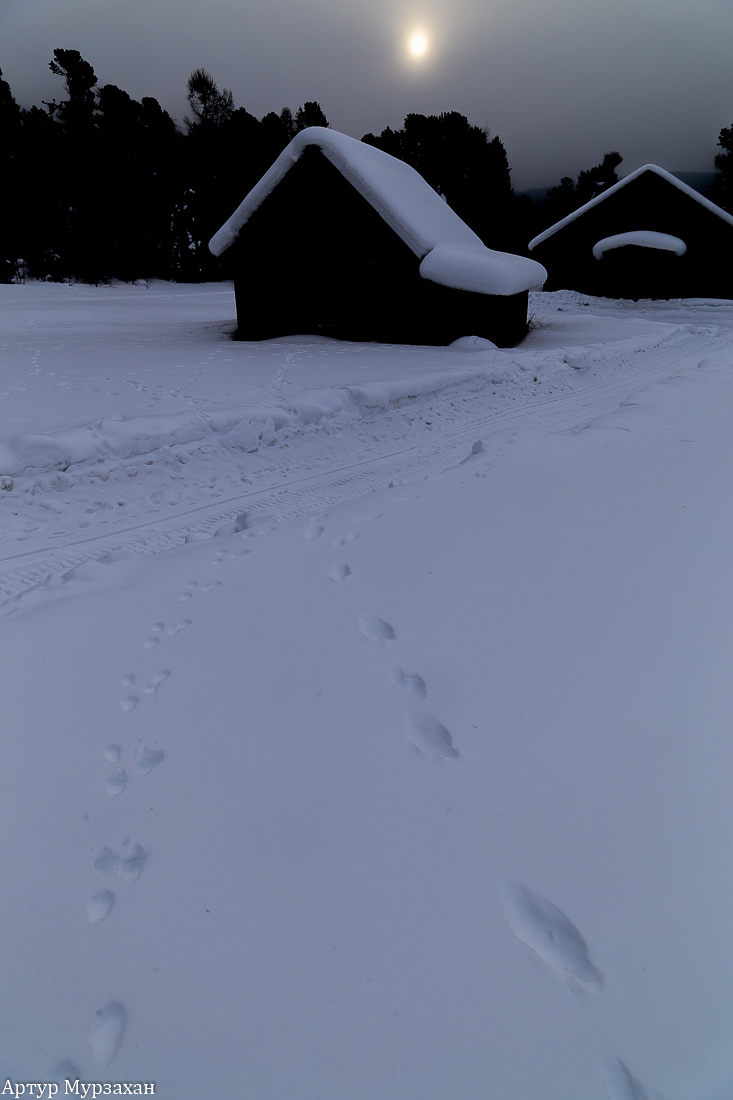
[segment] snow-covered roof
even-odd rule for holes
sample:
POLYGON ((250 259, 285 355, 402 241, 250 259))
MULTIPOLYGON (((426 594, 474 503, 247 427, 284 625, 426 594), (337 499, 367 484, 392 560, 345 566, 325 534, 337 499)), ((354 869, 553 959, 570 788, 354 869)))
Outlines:
POLYGON ((667 234, 645 230, 637 230, 608 236, 598 241, 593 247, 593 256, 600 260, 605 252, 630 245, 671 252, 678 256, 682 256, 687 250, 687 244, 680 238, 667 234))
POLYGON ((439 284, 457 289, 506 296, 541 287, 548 276, 543 266, 528 258, 488 249, 474 233, 413 168, 379 149, 333 130, 321 127, 313 127, 300 131, 208 244, 213 255, 220 255, 233 244, 243 226, 294 165, 307 147, 316 146, 422 262, 419 270, 422 277, 439 284))
POLYGON ((528 245, 529 250, 533 250, 536 246, 544 241, 566 226, 646 172, 653 172, 714 214, 733 226, 733 217, 670 173, 654 164, 646 164, 628 175, 618 182, 588 202, 535 237, 528 245))

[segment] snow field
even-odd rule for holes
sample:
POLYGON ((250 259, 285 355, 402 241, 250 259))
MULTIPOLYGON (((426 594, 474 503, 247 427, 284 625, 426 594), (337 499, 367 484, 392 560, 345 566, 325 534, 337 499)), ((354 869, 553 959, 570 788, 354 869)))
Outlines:
MULTIPOLYGON (((5 936, 0 1071, 15 1080, 51 1079, 58 1066, 87 1080, 155 1080, 156 1095, 186 1100, 212 1095, 319 1100, 479 1100, 652 1100, 725 1100, 732 1087, 730 812, 731 617, 733 330, 721 304, 637 307, 549 294, 540 300, 550 320, 510 357, 519 364, 558 337, 556 369, 563 386, 546 402, 528 382, 514 420, 494 420, 477 381, 473 423, 467 412, 443 428, 441 390, 350 425, 384 487, 344 484, 352 498, 293 506, 300 460, 325 427, 276 439, 267 452, 292 451, 275 509, 241 494, 226 527, 221 518, 159 554, 118 547, 16 592, 0 625, 4 670, 0 820, 4 875, 0 920, 5 936), (422 400, 421 449, 435 449, 437 468, 403 484, 390 475, 418 435, 399 435, 422 400)), ((45 569, 55 560, 42 532, 34 551, 45 569)), ((283 363, 265 346, 276 382, 283 363)))

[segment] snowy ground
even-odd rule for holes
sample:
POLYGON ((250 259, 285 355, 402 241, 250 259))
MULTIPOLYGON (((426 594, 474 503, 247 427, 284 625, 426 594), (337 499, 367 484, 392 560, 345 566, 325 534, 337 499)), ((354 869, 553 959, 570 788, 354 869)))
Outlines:
POLYGON ((733 817, 731 791, 733 680, 733 302, 618 303, 566 293, 534 295, 535 328, 519 349, 389 347, 294 339, 253 345, 232 343, 233 295, 230 286, 70 287, 0 286, 0 633, 2 657, 0 1082, 147 1082, 166 1100, 480 1100, 729 1100, 733 1092, 733 817))

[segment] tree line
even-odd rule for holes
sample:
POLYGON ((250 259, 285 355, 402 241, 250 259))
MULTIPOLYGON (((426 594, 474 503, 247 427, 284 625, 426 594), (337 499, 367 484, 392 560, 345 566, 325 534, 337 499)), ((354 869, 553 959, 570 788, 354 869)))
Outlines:
MULTIPOLYGON (((193 70, 186 85, 189 110, 180 128, 154 97, 137 101, 116 85, 99 86, 93 67, 75 50, 55 49, 49 68, 63 83, 64 96, 26 110, 18 105, 0 70, 0 176, 6 197, 6 216, 0 240, 0 283, 32 278, 97 282, 112 278, 127 280, 158 278, 190 282, 223 277, 221 265, 208 251, 208 241, 296 134, 310 125, 330 125, 318 102, 306 102, 294 112, 287 107, 259 119, 235 103, 231 89, 220 89, 206 69, 193 70)), ((490 247, 523 253, 531 237, 618 181, 619 152, 607 153, 600 164, 580 173, 577 180, 565 176, 540 205, 513 191, 506 151, 499 137, 454 111, 436 115, 407 114, 402 129, 364 135, 363 140, 411 164, 490 247)), ((733 212, 733 128, 721 130, 719 144, 724 151, 715 158, 717 176, 709 197, 733 212)))

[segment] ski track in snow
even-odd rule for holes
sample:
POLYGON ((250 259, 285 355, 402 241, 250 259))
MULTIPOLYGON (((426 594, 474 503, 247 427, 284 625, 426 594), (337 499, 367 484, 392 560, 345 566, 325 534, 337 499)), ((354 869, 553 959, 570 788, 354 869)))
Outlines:
MULTIPOLYGON (((371 409, 368 389, 355 417, 342 429, 326 410, 312 422, 278 430, 257 452, 243 454, 213 440, 193 448, 163 446, 148 454, 117 461, 113 455, 97 465, 76 464, 67 470, 18 476, 10 494, 0 493, 0 516, 5 533, 0 549, 0 614, 13 613, 17 596, 106 553, 155 554, 191 539, 236 531, 244 508, 257 509, 253 519, 265 524, 313 513, 390 485, 407 484, 462 462, 480 436, 488 437, 488 451, 498 458, 503 448, 491 452, 490 435, 513 426, 551 432, 568 431, 615 408, 631 394, 728 344, 714 329, 684 323, 655 338, 638 339, 628 352, 604 343, 575 350, 572 366, 555 350, 510 349, 493 353, 501 380, 493 383, 481 374, 416 397, 401 394, 371 409), (131 497, 129 489, 151 473, 163 478, 163 488, 131 497), (107 499, 100 501, 93 493, 101 478, 106 499, 117 493, 123 512, 110 517, 107 499), (542 369, 549 370, 547 394, 542 393, 542 369), (600 383, 595 372, 613 375, 600 383), (584 369, 576 367, 583 355, 584 369)), ((314 519, 303 532, 307 542, 318 538, 322 520, 314 519)), ((369 513, 354 520, 360 524, 377 517, 369 513)))

